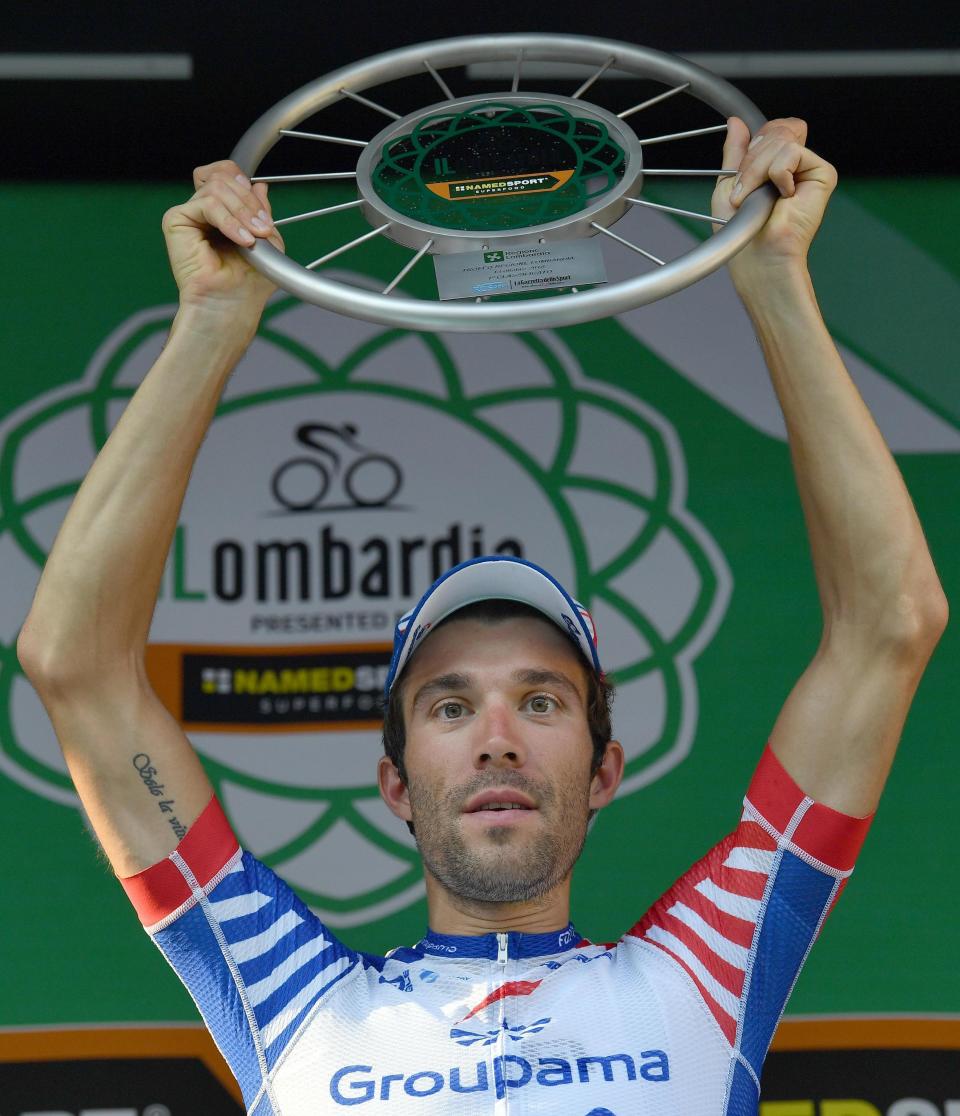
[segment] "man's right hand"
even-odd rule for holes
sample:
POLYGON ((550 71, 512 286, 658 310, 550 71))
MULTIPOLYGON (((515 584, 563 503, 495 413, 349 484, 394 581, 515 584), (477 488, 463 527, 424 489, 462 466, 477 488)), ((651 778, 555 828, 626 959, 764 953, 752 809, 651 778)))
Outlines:
POLYGON ((271 282, 250 265, 235 246, 252 247, 258 239, 266 239, 283 251, 283 242, 272 221, 266 183, 252 185, 235 162, 224 160, 196 168, 193 175, 196 192, 188 201, 172 208, 164 215, 163 228, 172 271, 180 292, 181 305, 186 308, 234 309, 243 316, 252 315, 258 320, 263 307, 275 288, 271 282))

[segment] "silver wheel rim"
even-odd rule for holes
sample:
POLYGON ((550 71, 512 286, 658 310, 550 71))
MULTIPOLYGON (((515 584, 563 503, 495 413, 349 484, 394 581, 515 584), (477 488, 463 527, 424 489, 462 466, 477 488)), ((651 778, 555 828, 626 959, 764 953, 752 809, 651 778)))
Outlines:
MULTIPOLYGON (((709 275, 742 249, 764 224, 775 201, 775 192, 769 187, 754 192, 719 232, 682 255, 633 278, 572 294, 564 293, 524 301, 444 302, 372 291, 319 275, 264 241, 242 251, 258 269, 280 287, 304 300, 344 315, 396 327, 429 331, 501 332, 560 327, 612 316, 667 296, 709 275)), ((432 70, 445 94, 447 90, 438 73, 446 68, 482 62, 575 62, 596 67, 594 81, 610 66, 665 84, 669 91, 645 104, 680 91, 726 116, 740 116, 753 134, 766 121, 758 108, 729 82, 677 56, 622 42, 567 35, 515 34, 462 37, 415 45, 375 56, 339 69, 299 89, 267 111, 245 133, 230 156, 252 178, 265 157, 289 129, 347 95, 359 95, 386 82, 432 70)), ((426 253, 422 246, 399 278, 426 253)), ((636 107, 619 115, 631 116, 636 107)), ((377 235, 373 228, 364 240, 377 235)), ((701 176, 708 170, 690 170, 701 176)))

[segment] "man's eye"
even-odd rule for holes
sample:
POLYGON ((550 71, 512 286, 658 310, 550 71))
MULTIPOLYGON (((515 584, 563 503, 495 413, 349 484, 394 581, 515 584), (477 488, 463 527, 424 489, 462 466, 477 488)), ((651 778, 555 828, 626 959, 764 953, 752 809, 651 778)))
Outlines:
POLYGON ((459 719, 464 714, 464 708, 462 703, 454 701, 448 701, 441 704, 438 708, 438 713, 441 719, 450 720, 459 719))
POLYGON ((534 713, 550 713, 556 706, 556 700, 546 695, 536 695, 529 700, 529 706, 534 713))

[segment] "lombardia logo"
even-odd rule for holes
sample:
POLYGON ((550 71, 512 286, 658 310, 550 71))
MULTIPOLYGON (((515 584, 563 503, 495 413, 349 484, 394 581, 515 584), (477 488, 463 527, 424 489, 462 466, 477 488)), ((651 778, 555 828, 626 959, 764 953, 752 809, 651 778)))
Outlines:
MULTIPOLYGON (((409 904, 423 893, 413 839, 379 801, 373 775, 381 747, 375 706, 395 622, 439 571, 462 559, 488 552, 519 554, 548 568, 594 613, 605 665, 619 684, 616 713, 629 754, 622 794, 635 792, 676 765, 690 749, 698 714, 693 661, 715 632, 729 599, 731 577, 717 545, 684 507, 686 471, 681 445, 670 423, 634 396, 589 380, 552 333, 476 337, 423 335, 352 321, 284 299, 270 306, 264 328, 230 383, 198 462, 182 513, 151 632, 150 671, 160 695, 187 727, 243 844, 300 889, 319 914, 337 927, 366 923, 409 904)), ((37 794, 74 807, 77 803, 48 720, 16 663, 15 640, 39 571, 76 487, 163 343, 171 318, 171 307, 136 314, 103 343, 80 384, 35 399, 4 423, 0 483, 0 557, 7 585, 0 622, 0 763, 6 774, 37 794)))

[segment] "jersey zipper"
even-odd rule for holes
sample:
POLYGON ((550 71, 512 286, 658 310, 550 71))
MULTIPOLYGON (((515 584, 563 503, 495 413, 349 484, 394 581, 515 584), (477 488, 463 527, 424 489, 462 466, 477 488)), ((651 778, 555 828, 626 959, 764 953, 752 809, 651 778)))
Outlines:
MULTIPOLYGON (((504 933, 497 933, 497 984, 501 983, 505 980, 508 957, 508 935, 504 933)), ((499 1033, 495 1049, 500 1059, 500 1066, 504 1065, 502 1059, 506 1052, 505 1043, 505 1000, 501 998, 498 1011, 499 1033)), ((494 1111, 494 1116, 508 1116, 509 1109, 508 1092, 505 1093, 502 1099, 495 1100, 494 1111)))

